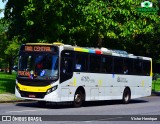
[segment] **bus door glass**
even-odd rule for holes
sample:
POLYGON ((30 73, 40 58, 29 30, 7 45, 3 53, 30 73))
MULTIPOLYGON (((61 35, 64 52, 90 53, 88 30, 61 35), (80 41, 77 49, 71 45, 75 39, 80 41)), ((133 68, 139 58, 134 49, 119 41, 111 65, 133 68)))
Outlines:
POLYGON ((71 78, 72 78, 73 74, 73 66, 74 56, 74 52, 73 51, 65 50, 63 52, 62 50, 61 57, 60 72, 60 83, 61 83, 71 78))

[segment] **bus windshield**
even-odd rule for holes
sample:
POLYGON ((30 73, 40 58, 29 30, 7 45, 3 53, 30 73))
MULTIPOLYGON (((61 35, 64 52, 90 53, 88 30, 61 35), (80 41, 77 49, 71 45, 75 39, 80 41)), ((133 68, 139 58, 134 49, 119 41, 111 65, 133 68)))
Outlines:
POLYGON ((58 56, 57 54, 45 53, 26 53, 28 52, 21 54, 19 57, 18 75, 19 78, 37 79, 48 80, 54 80, 58 79, 58 56))

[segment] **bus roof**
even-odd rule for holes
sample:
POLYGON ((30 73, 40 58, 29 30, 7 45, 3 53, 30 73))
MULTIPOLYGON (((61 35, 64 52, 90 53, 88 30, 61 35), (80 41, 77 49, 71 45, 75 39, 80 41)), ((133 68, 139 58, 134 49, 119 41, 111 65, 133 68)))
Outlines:
POLYGON ((147 60, 151 60, 151 58, 149 57, 140 56, 136 56, 132 54, 125 52, 127 51, 120 50, 116 50, 108 49, 103 47, 101 48, 85 47, 74 46, 65 44, 58 42, 54 42, 53 44, 51 43, 27 43, 24 45, 49 45, 60 46, 64 48, 62 49, 75 51, 89 53, 102 54, 107 55, 118 56, 122 57, 133 58, 147 60))

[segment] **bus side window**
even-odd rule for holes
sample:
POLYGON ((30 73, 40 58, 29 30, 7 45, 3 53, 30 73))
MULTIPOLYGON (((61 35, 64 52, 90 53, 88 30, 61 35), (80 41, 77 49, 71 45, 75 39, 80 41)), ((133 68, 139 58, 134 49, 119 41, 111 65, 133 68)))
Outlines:
POLYGON ((134 74, 137 75, 143 75, 142 68, 142 60, 134 60, 134 74))
POLYGON ((149 76, 150 74, 151 62, 148 60, 144 60, 143 63, 143 75, 149 76))
POLYGON ((123 67, 124 74, 128 75, 132 75, 133 73, 133 59, 129 58, 124 58, 124 62, 123 67))
POLYGON ((102 59, 102 68, 101 72, 104 73, 112 73, 113 64, 112 59, 112 57, 108 56, 103 56, 102 59))
POLYGON ((128 70, 128 74, 131 75, 135 74, 134 73, 133 63, 133 59, 129 58, 125 58, 127 59, 124 59, 124 65, 126 65, 128 70))
POLYGON ((123 72, 124 74, 128 74, 128 68, 125 64, 123 67, 123 72))
POLYGON ((101 67, 101 56, 96 55, 92 54, 90 56, 90 63, 89 68, 90 66, 90 72, 95 73, 100 73, 101 67))
POLYGON ((114 73, 117 74, 124 74, 123 69, 123 58, 117 57, 115 57, 114 60, 114 73))
POLYGON ((75 69, 75 72, 87 72, 88 70, 88 54, 80 53, 76 53, 75 67, 74 71, 75 69))

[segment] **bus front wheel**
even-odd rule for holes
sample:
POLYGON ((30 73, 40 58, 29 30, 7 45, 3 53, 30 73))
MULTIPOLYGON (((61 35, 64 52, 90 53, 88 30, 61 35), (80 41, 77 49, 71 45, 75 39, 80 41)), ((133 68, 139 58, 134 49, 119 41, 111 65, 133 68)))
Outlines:
POLYGON ((131 93, 129 88, 126 88, 124 91, 122 100, 124 104, 128 104, 131 98, 131 93))
POLYGON ((84 97, 83 93, 79 90, 77 91, 76 92, 74 96, 73 106, 75 107, 79 107, 82 106, 82 105, 84 101, 84 97))

